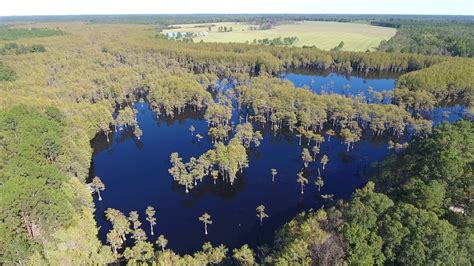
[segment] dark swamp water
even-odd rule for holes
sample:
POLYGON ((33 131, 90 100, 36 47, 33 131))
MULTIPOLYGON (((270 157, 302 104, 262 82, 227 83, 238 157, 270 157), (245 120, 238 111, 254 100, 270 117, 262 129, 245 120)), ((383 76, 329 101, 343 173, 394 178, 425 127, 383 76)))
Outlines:
MULTIPOLYGON (((104 211, 108 208, 115 208, 127 215, 134 210, 139 212, 143 227, 152 243, 161 233, 169 240, 168 247, 180 254, 198 251, 204 242, 209 241, 214 245, 223 244, 232 249, 247 243, 252 247, 271 242, 274 236, 274 231, 290 220, 298 213, 312 208, 316 209, 330 202, 321 198, 321 194, 334 194, 334 200, 350 197, 354 190, 365 185, 372 164, 381 160, 389 154, 387 138, 365 137, 354 145, 354 149, 348 152, 339 138, 333 137, 321 144, 321 152, 316 161, 311 163, 304 173, 309 180, 304 195, 300 194, 300 187, 296 180, 296 175, 302 168, 301 152, 306 143, 303 138, 302 146, 298 146, 298 137, 287 134, 274 135, 265 128, 258 128, 264 136, 261 146, 248 150, 249 166, 232 186, 220 180, 214 185, 210 177, 186 194, 183 186, 176 185, 168 171, 171 166, 169 159, 171 153, 178 152, 186 163, 191 156, 197 157, 213 147, 211 140, 206 138, 198 143, 188 130, 191 124, 196 128, 195 134, 207 135, 207 125, 202 113, 186 113, 171 119, 157 119, 155 113, 145 104, 134 105, 138 111, 137 118, 144 135, 138 140, 129 132, 117 132, 109 144, 102 135, 92 141, 95 152, 92 164, 93 175, 100 176, 107 189, 101 193, 103 200, 99 201, 94 197, 100 238, 105 244, 107 232, 111 229, 111 224, 105 220, 104 211), (325 183, 319 192, 314 184, 320 159, 323 154, 329 155, 329 163, 322 173, 325 183), (145 219, 145 208, 152 205, 156 210, 155 236, 150 238, 149 224, 145 219), (261 204, 265 205, 269 216, 261 227, 256 216, 256 207, 261 204), (211 215, 213 223, 208 227, 209 235, 205 236, 203 225, 198 219, 205 211, 211 215), (273 183, 270 168, 275 168, 279 171, 273 183)), ((366 79, 359 77, 349 77, 333 73, 325 76, 291 73, 283 76, 299 87, 306 85, 317 93, 321 93, 321 88, 331 88, 332 93, 356 95, 361 92, 366 93, 369 86, 375 91, 391 90, 395 84, 394 78, 366 79)), ((459 107, 435 110, 432 115, 436 120, 456 121, 463 109, 459 107), (452 115, 446 116, 447 110, 452 115)), ((234 113, 234 121, 238 120, 234 113)))
POLYGON ((331 93, 352 96, 361 95, 370 98, 369 87, 370 87, 377 92, 390 91, 396 86, 396 77, 392 75, 384 76, 375 76, 368 78, 361 76, 354 76, 331 72, 327 73, 318 73, 318 75, 314 75, 314 73, 302 72, 297 71, 288 73, 281 74, 281 77, 290 80, 297 87, 301 87, 306 86, 317 94, 326 93, 330 94, 331 93))

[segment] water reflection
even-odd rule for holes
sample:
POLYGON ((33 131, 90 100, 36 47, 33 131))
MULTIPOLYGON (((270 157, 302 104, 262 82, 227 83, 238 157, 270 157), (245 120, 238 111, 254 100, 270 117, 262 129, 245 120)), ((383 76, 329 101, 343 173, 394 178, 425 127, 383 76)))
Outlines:
MULTIPOLYGON (((313 184, 320 166, 319 159, 304 170, 306 176, 310 181, 305 190, 305 194, 301 195, 295 174, 302 169, 301 151, 304 146, 298 146, 298 138, 287 132, 275 135, 267 127, 261 128, 264 138, 260 147, 248 150, 250 167, 240 174, 233 186, 218 179, 216 186, 209 177, 186 194, 183 187, 176 184, 168 172, 170 166, 169 157, 172 152, 179 152, 185 162, 192 156, 197 157, 213 146, 209 139, 204 138, 199 143, 195 142, 188 129, 191 124, 196 128, 195 134, 207 135, 207 124, 201 117, 187 111, 174 119, 157 119, 156 114, 145 105, 136 104, 138 122, 144 133, 139 142, 129 131, 117 131, 108 144, 105 135, 100 135, 92 142, 95 149, 93 161, 94 175, 100 176, 107 187, 102 194, 103 202, 96 201, 96 218, 100 228, 100 238, 105 242, 107 233, 111 226, 104 218, 103 213, 107 208, 116 208, 127 214, 134 209, 140 212, 147 233, 148 227, 144 218, 144 210, 149 204, 156 209, 158 222, 155 235, 164 234, 169 240, 169 247, 181 253, 190 253, 199 249, 204 241, 210 241, 214 244, 222 243, 232 249, 248 242, 252 247, 272 241, 274 231, 301 211, 311 208, 318 208, 328 200, 321 199, 320 194, 334 194, 336 199, 349 197, 354 189, 363 186, 366 181, 365 176, 372 163, 380 160, 388 154, 386 143, 370 137, 355 144, 354 149, 347 153, 340 139, 333 137, 321 145, 321 154, 328 154, 330 161, 326 170, 321 173, 326 183, 319 193, 313 184), (205 238, 202 232, 202 224, 196 219, 205 212, 211 213, 213 223, 209 228, 209 235, 205 238), (267 208, 270 216, 261 228, 256 217, 255 207, 263 203, 267 208), (278 174, 272 183, 270 168, 278 168, 278 174)), ((234 114, 233 119, 237 119, 238 115, 234 114)))
MULTIPOLYGON (((279 77, 289 80, 297 87, 307 87, 318 94, 329 93, 344 95, 348 97, 359 97, 367 103, 374 103, 391 104, 391 98, 390 92, 396 87, 396 82, 397 74, 390 74, 378 73, 367 75, 349 75, 341 73, 315 71, 307 70, 300 70, 296 72, 282 73, 279 77)), ((442 122, 447 122, 452 123, 467 116, 467 109, 461 105, 455 105, 451 106, 443 106, 437 107, 430 111, 422 113, 424 119, 428 119, 433 121, 433 125, 435 126, 442 122)))
POLYGON ((324 76, 319 73, 310 73, 306 72, 304 73, 286 73, 281 75, 281 78, 288 79, 297 87, 301 87, 305 86, 318 94, 338 94, 345 95, 349 97, 362 96, 371 101, 374 101, 373 96, 373 92, 381 93, 385 91, 390 91, 394 89, 396 84, 395 78, 391 77, 381 76, 373 77, 369 80, 367 77, 355 76, 349 76, 338 73, 329 73, 324 76))
MULTIPOLYGON (((203 113, 188 110, 172 118, 157 117, 156 113, 150 110, 147 103, 136 104, 138 122, 144 133, 139 141, 127 130, 115 132, 110 136, 110 143, 105 135, 100 134, 92 141, 94 155, 90 174, 100 176, 107 189, 102 193, 103 201, 95 201, 97 210, 95 214, 101 240, 105 242, 107 233, 111 226, 102 213, 108 208, 115 208, 126 214, 134 210, 139 212, 145 230, 149 236, 149 227, 144 218, 146 206, 153 206, 157 212, 156 236, 163 234, 169 241, 169 248, 181 253, 191 253, 201 248, 203 242, 222 243, 231 249, 247 243, 252 247, 268 243, 273 239, 274 231, 302 211, 328 204, 332 200, 320 198, 324 194, 334 194, 334 200, 349 197, 354 190, 363 186, 373 163, 380 161, 389 154, 387 142, 392 138, 385 136, 374 136, 365 134, 360 141, 354 144, 354 149, 348 152, 341 139, 336 136, 322 143, 320 154, 303 172, 309 181, 305 188, 305 194, 301 195, 299 185, 296 181, 296 175, 303 167, 301 152, 307 141, 298 146, 298 137, 284 130, 275 135, 268 127, 256 126, 264 136, 260 147, 248 149, 250 167, 239 175, 234 185, 218 180, 216 185, 209 176, 188 193, 174 181, 168 171, 171 166, 169 157, 172 152, 178 152, 185 162, 191 157, 197 157, 213 147, 211 140, 205 137, 198 143, 188 130, 191 124, 196 128, 194 135, 207 136, 207 124, 203 119, 203 113), (197 218, 207 211, 212 216, 213 224, 209 226, 209 236, 204 235, 202 225, 197 218), (264 221, 264 227, 260 226, 255 209, 259 204, 264 204, 270 217, 264 221), (320 168, 325 185, 318 191, 314 183, 320 168), (330 162, 322 172, 320 161, 322 155, 328 155, 330 162), (276 168, 278 172, 273 183, 270 169, 276 168)), ((285 78, 302 83, 313 80, 315 91, 323 83, 334 81, 334 91, 341 84, 349 82, 352 90, 365 90, 371 85, 377 92, 394 86, 395 79, 368 80, 353 77, 349 80, 336 74, 330 74, 320 80, 317 76, 303 77, 299 74, 289 74, 285 78)), ((239 115, 235 110, 231 120, 237 124, 239 115)), ((456 119, 451 112, 450 119, 456 119)), ((404 138, 393 141, 403 142, 404 138)))

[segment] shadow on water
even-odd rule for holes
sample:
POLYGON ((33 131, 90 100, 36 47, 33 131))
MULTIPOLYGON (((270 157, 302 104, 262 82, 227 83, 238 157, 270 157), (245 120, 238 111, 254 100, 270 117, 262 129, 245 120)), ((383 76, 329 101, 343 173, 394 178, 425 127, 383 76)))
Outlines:
MULTIPOLYGON (((128 131, 116 132, 110 143, 106 142, 106 137, 99 134, 93 142, 95 153, 92 164, 93 174, 101 177, 107 188, 102 194, 103 202, 96 201, 96 218, 100 228, 100 238, 105 242, 107 233, 111 226, 104 218, 103 213, 107 208, 116 208, 126 214, 136 209, 142 217, 144 229, 149 233, 149 227, 144 218, 145 208, 149 205, 156 208, 158 223, 155 231, 166 236, 172 249, 182 253, 188 253, 199 250, 204 241, 210 241, 214 244, 222 243, 232 249, 248 242, 253 247, 259 244, 268 243, 272 240, 275 230, 288 221, 298 212, 312 208, 319 208, 323 202, 313 183, 317 175, 318 162, 312 162, 304 174, 311 180, 305 189, 305 194, 301 195, 296 179, 296 173, 303 167, 300 157, 303 146, 298 146, 298 139, 288 133, 274 135, 263 129, 264 139, 260 147, 248 149, 250 167, 239 175, 233 186, 218 179, 216 186, 209 177, 188 193, 180 186, 173 181, 168 171, 171 166, 169 159, 171 153, 177 150, 186 162, 192 156, 196 157, 213 147, 209 140, 204 139, 199 143, 194 142, 188 129, 191 124, 196 128, 196 132, 205 135, 207 131, 207 123, 201 119, 183 117, 179 120, 171 121, 156 120, 156 115, 145 105, 135 107, 139 110, 137 117, 144 134, 139 141, 128 131), (211 213, 213 224, 209 226, 209 235, 205 238, 198 217, 205 212, 211 213), (257 220, 255 208, 262 203, 267 207, 270 218, 266 219, 262 228, 257 220), (279 173, 272 184, 270 168, 277 168, 279 173)), ((336 198, 348 198, 353 190, 367 183, 362 171, 373 162, 382 159, 388 152, 385 144, 362 141, 355 144, 355 149, 347 154, 339 139, 334 136, 330 142, 322 143, 321 154, 328 154, 330 161, 326 170, 321 173, 326 181, 321 193, 334 194, 336 198)))
MULTIPOLYGON (((138 211, 145 230, 150 238, 149 223, 144 219, 146 206, 153 206, 156 210, 157 224, 155 228, 155 236, 150 239, 153 243, 158 235, 163 234, 169 241, 168 247, 179 253, 192 253, 200 249, 205 240, 215 244, 225 244, 230 250, 247 243, 254 248, 258 245, 270 243, 274 236, 274 231, 293 218, 297 213, 312 208, 316 209, 331 202, 321 198, 321 194, 334 194, 334 200, 348 198, 354 190, 367 184, 366 178, 372 164, 380 161, 388 155, 388 137, 377 137, 366 135, 348 153, 340 138, 335 136, 321 144, 321 151, 315 162, 311 162, 304 172, 309 181, 305 188, 305 194, 301 194, 296 175, 303 167, 301 152, 307 141, 300 147, 298 137, 284 130, 275 136, 267 127, 260 127, 264 138, 259 147, 248 149, 249 167, 239 174, 234 186, 220 180, 215 184, 208 176, 187 194, 181 185, 177 185, 168 171, 171 166, 169 157, 172 152, 178 152, 186 163, 190 157, 197 157, 213 147, 209 138, 204 138, 198 142, 195 138, 196 134, 207 135, 207 123, 203 119, 203 113, 189 110, 172 118, 157 118, 156 113, 150 110, 147 103, 134 105, 138 111, 137 116, 138 122, 144 134, 138 141, 129 130, 114 132, 109 136, 110 143, 104 134, 99 134, 92 142, 94 154, 91 164, 91 176, 99 175, 107 188, 102 193, 102 202, 94 198, 97 210, 95 215, 99 228, 100 239, 105 242, 107 233, 111 228, 111 224, 105 220, 104 211, 108 208, 115 208, 126 214, 134 210, 138 211), (213 222, 209 227, 209 235, 205 237, 203 225, 197 218, 207 211, 212 217, 213 222), (264 204, 270 217, 265 219, 262 228, 256 216, 256 206, 264 204), (314 183, 319 167, 325 183, 319 193, 314 183), (330 157, 327 167, 323 171, 320 162, 322 154, 330 157), (273 183, 270 169, 275 168, 279 171, 273 183), (188 130, 191 124, 195 127, 194 137, 188 130)), ((238 122, 238 112, 234 110, 233 121, 238 122)), ((381 88, 396 81, 390 79, 381 88)))

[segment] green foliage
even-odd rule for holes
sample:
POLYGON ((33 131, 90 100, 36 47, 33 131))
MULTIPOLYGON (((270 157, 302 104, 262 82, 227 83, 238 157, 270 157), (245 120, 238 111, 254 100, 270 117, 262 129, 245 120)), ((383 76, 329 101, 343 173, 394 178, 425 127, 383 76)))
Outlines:
POLYGON ((409 202, 419 208, 432 211, 440 215, 444 213, 443 205, 446 192, 446 188, 443 182, 436 180, 431 180, 426 183, 420 179, 415 177, 407 180, 405 184, 401 187, 402 195, 406 202, 409 202))
POLYGON ((249 148, 252 142, 257 148, 260 144, 260 142, 263 138, 262 134, 258 131, 254 131, 253 127, 251 123, 243 123, 245 124, 241 124, 237 125, 235 137, 236 138, 241 141, 243 145, 247 148, 249 148))
POLYGON ((240 140, 235 137, 229 141, 228 145, 226 145, 221 142, 216 142, 214 149, 209 150, 197 159, 192 157, 188 163, 183 163, 178 153, 171 154, 170 159, 172 166, 168 171, 179 184, 185 186, 186 193, 196 185, 198 180, 202 181, 204 177, 209 176, 215 168, 218 169, 218 173, 222 176, 223 180, 228 182, 233 185, 237 177, 237 173, 238 171, 242 172, 244 168, 248 167, 248 157, 245 146, 243 146, 240 140))
MULTIPOLYGON (((72 265, 83 264, 104 264, 111 263, 113 259, 109 246, 103 246, 97 237, 97 227, 92 213, 87 208, 83 208, 83 211, 77 217, 75 222, 76 226, 62 229, 53 234, 54 240, 46 243, 45 252, 45 261, 39 262, 39 264, 51 264, 55 265, 68 264, 72 265)), ((30 260, 31 263, 35 264, 36 263, 30 260)))
POLYGON ((376 264, 386 263, 423 265, 430 264, 465 264, 472 260, 469 254, 472 250, 472 217, 449 212, 449 206, 461 206, 469 214, 472 203, 471 192, 473 187, 472 164, 474 148, 473 144, 474 134, 472 122, 461 121, 452 125, 442 124, 429 137, 416 139, 410 143, 407 149, 385 160, 381 167, 381 172, 375 180, 380 184, 379 188, 393 198, 391 199, 385 194, 374 192, 374 185, 371 181, 364 189, 356 191, 353 198, 343 209, 345 223, 339 228, 347 243, 347 258, 349 263, 376 264))
POLYGON ((335 52, 340 51, 341 51, 345 44, 342 40, 337 46, 332 49, 330 50, 332 51, 337 51, 335 52))
POLYGON ((150 88, 149 96, 148 97, 151 104, 158 113, 163 113, 167 116, 172 117, 175 113, 179 114, 183 112, 187 106, 192 107, 196 110, 202 109, 210 104, 212 97, 191 75, 184 75, 179 77, 168 75, 161 78, 154 76, 147 77, 147 83, 150 88))
MULTIPOLYGON (((456 255, 459 263, 467 259, 465 253, 471 254, 474 249, 474 236, 473 232, 474 224, 474 219, 472 215, 472 193, 474 186, 474 178, 472 168, 474 157, 474 128, 472 123, 468 121, 460 121, 453 124, 441 124, 429 138, 420 138, 411 142, 407 149, 386 159, 380 166, 381 172, 374 180, 378 182, 381 189, 398 201, 413 205, 421 210, 425 210, 438 217, 443 224, 445 219, 455 226, 455 231, 459 232, 457 241, 459 245, 456 255), (460 208, 465 214, 451 211, 453 207, 460 208)), ((452 254, 447 254, 445 259, 452 259, 452 254)), ((446 238, 447 242, 452 238, 446 238)))
POLYGON ((279 255, 275 260, 275 265, 311 265, 311 259, 308 244, 302 240, 296 239, 291 242, 283 249, 279 255))
POLYGON ((48 179, 48 183, 58 185, 66 179, 64 178, 54 165, 59 161, 64 152, 63 142, 62 137, 65 129, 64 122, 55 120, 24 105, 20 105, 9 110, 1 113, 0 122, 2 130, 0 133, 2 137, 0 140, 3 148, 0 157, 3 167, 0 177, 0 181, 5 181, 9 178, 17 175, 22 176, 44 177, 48 179))
POLYGON ((368 129, 375 134, 390 133, 396 135, 405 131, 406 123, 410 124, 419 131, 429 131, 432 125, 426 125, 426 121, 413 119, 407 111, 397 105, 367 104, 339 95, 317 95, 305 88, 296 89, 291 82, 268 77, 262 76, 252 79, 252 84, 239 86, 235 88, 238 98, 238 102, 242 109, 250 111, 253 115, 255 122, 260 123, 269 123, 275 132, 282 128, 287 128, 292 131, 301 125, 305 134, 316 141, 322 142, 313 131, 320 131, 324 123, 329 122, 335 127, 352 129, 351 134, 345 134, 348 145, 359 139, 360 130, 368 129), (361 123, 350 123, 356 120, 361 123))
POLYGON ((116 119, 115 120, 117 125, 120 127, 124 126, 125 127, 134 127, 138 126, 138 123, 136 119, 136 110, 128 106, 126 106, 126 107, 120 110, 119 111, 116 119))
POLYGON ((232 43, 195 43, 175 42, 155 39, 154 49, 158 52, 174 59, 186 58, 188 64, 196 70, 203 71, 211 71, 216 70, 220 72, 225 70, 229 71, 253 73, 272 73, 277 74, 282 67, 310 67, 324 69, 333 69, 350 72, 357 70, 362 72, 379 71, 400 72, 417 70, 428 67, 440 62, 457 59, 439 56, 428 56, 413 54, 404 54, 373 52, 368 53, 364 52, 326 51, 315 48, 304 48, 277 46, 263 46, 232 43))
POLYGON ((11 28, 3 26, 0 26, 0 40, 15 40, 21 38, 30 38, 47 37, 59 35, 64 35, 65 33, 63 31, 54 29, 42 28, 11 28))
POLYGON ((286 224, 277 231, 274 243, 274 249, 272 253, 266 260, 280 265, 310 265, 315 262, 324 265, 334 265, 342 262, 344 254, 343 245, 341 239, 337 234, 335 230, 341 222, 341 214, 338 210, 332 209, 327 212, 321 209, 316 212, 312 211, 300 213, 291 221, 286 224))
POLYGON ((241 248, 233 250, 233 255, 232 257, 236 260, 239 265, 255 265, 255 256, 253 251, 249 248, 247 244, 246 244, 241 247, 241 248))
POLYGON ((124 252, 124 256, 127 260, 129 265, 135 265, 138 263, 145 263, 149 261, 153 258, 154 254, 154 251, 153 246, 151 243, 144 241, 139 241, 131 248, 126 248, 124 252))
POLYGON ((9 67, 1 62, 0 63, 0 82, 3 81, 12 81, 16 80, 17 77, 15 72, 9 67))
POLYGON ((383 239, 384 243, 384 253, 388 261, 392 263, 399 264, 431 265, 438 264, 451 265, 468 263, 467 255, 463 251, 459 249, 457 241, 457 233, 454 227, 446 221, 438 219, 435 213, 417 208, 409 204, 402 203, 384 217, 380 226, 380 235, 383 239))
POLYGON ((163 40, 167 40, 169 38, 167 36, 161 33, 157 33, 155 36, 155 38, 163 40))
POLYGON ((394 90, 394 101, 401 105, 405 105, 417 111, 422 110, 431 109, 436 105, 445 102, 461 102, 471 106, 474 102, 474 60, 467 59, 463 60, 448 61, 433 66, 429 68, 405 74, 400 77, 397 82, 397 87, 402 88, 394 90), (404 87, 409 90, 403 90, 404 87))
POLYGON ((262 39, 254 39, 252 43, 255 44, 262 45, 264 45, 277 46, 275 45, 290 46, 292 45, 299 40, 298 39, 297 37, 287 37, 281 38, 283 37, 279 37, 271 39, 266 38, 262 39))
POLYGON ((45 47, 42 45, 33 45, 29 46, 19 45, 15 43, 9 43, 4 45, 4 46, 0 48, 0 55, 15 55, 31 53, 41 53, 46 51, 45 47))
POLYGON ((221 245, 216 247, 212 246, 210 242, 205 242, 202 247, 202 251, 198 251, 193 255, 187 255, 181 256, 176 254, 170 250, 166 250, 157 252, 155 258, 153 262, 159 265, 219 265, 226 259, 226 255, 228 250, 225 246, 221 245))
MULTIPOLYGON (((171 172, 179 183, 189 188, 209 174, 233 183, 239 172, 249 165, 245 147, 259 144, 262 135, 248 123, 241 123, 234 138, 225 144, 231 128, 229 122, 232 109, 229 99, 219 94, 217 104, 206 89, 213 90, 218 76, 235 77, 240 86, 235 89, 242 112, 248 111, 250 122, 271 124, 274 131, 282 129, 297 130, 310 142, 322 143, 319 133, 325 124, 333 125, 333 134, 340 133, 348 146, 359 139, 361 130, 400 135, 408 125, 416 129, 430 131, 431 121, 414 119, 404 108, 427 109, 445 99, 471 98, 472 60, 411 54, 385 53, 326 52, 315 48, 296 48, 237 44, 185 43, 153 38, 141 25, 100 25, 70 25, 66 23, 60 26, 74 35, 44 40, 53 53, 43 53, 40 46, 11 45, 0 64, 0 81, 5 81, 0 88, 0 260, 0 264, 105 264, 124 257, 130 261, 170 265, 221 263, 226 259, 226 247, 207 244, 193 255, 180 256, 167 249, 154 255, 136 215, 130 220, 123 214, 110 210, 105 214, 114 226, 107 236, 112 249, 99 243, 94 221, 91 197, 84 183, 92 153, 89 141, 98 132, 109 133, 113 124, 133 128, 137 135, 141 135, 131 104, 144 97, 158 114, 173 117, 187 109, 206 111, 205 117, 210 123, 209 133, 217 142, 215 148, 184 164, 177 155, 171 172), (386 71, 397 72, 421 70, 403 75, 400 80, 399 105, 368 104, 336 95, 317 95, 305 89, 297 89, 289 83, 265 75, 279 72, 282 68, 307 66, 346 71, 386 71), (135 244, 123 250, 127 237, 133 237, 135 244), (12 56, 26 47, 30 54, 23 56, 12 56), (112 113, 117 106, 121 106, 117 119, 113 122, 112 113), (262 75, 248 83, 250 73, 262 75)), ((430 137, 419 139, 383 164, 386 170, 379 175, 376 186, 389 196, 374 192, 371 184, 356 193, 353 200, 336 210, 306 214, 285 225, 268 260, 279 264, 336 264, 344 262, 387 263, 458 264, 466 263, 474 250, 472 212, 472 123, 461 122, 453 126, 443 125, 430 137), (466 216, 446 210, 452 206, 462 206, 466 211, 466 216)), ((234 259, 251 264, 253 252, 244 247, 234 252, 234 259)), ((14 38, 40 36, 37 30, 18 30, 14 38)), ((166 241, 163 237, 159 243, 164 250, 166 241)), ((149 224, 153 227, 154 219, 150 214, 149 224)), ((308 164, 311 154, 307 151, 308 164)))
MULTIPOLYGON (((470 57, 474 57, 474 33, 472 21, 467 22, 451 21, 447 22, 427 21, 399 20, 382 26, 396 26, 398 30, 395 36, 388 41, 382 41, 379 47, 379 51, 390 52, 413 53, 432 55, 444 55, 470 57)), ((381 24, 376 22, 373 24, 381 24)))
POLYGON ((472 192, 474 185, 472 167, 474 160, 474 125, 468 121, 460 121, 453 124, 442 124, 435 129, 431 137, 417 139, 411 142, 407 149, 389 158, 380 166, 381 172, 375 179, 380 185, 382 190, 386 190, 389 194, 402 201, 434 211, 438 213, 452 205, 465 205, 472 201, 472 192))
POLYGON ((82 202, 90 202, 91 200, 85 187, 76 178, 68 179, 60 169, 63 161, 67 155, 65 143, 65 122, 57 109, 49 107, 45 112, 41 112, 24 105, 20 105, 13 108, 0 111, 0 169, 0 233, 0 262, 8 264, 13 262, 24 263, 33 255, 38 259, 57 261, 72 253, 77 254, 72 260, 83 263, 101 259, 107 260, 96 238, 97 231, 90 211, 81 209, 82 202), (74 251, 67 248, 56 248, 64 245, 66 231, 72 234, 82 233, 81 238, 75 237, 71 240, 78 244, 74 251), (79 224, 86 221, 85 225, 79 224))
POLYGON ((202 248, 202 252, 206 255, 208 263, 211 264, 218 264, 222 262, 225 258, 228 250, 224 245, 220 245, 216 247, 213 247, 210 242, 207 242, 203 244, 202 248))
POLYGON ((346 221, 341 227, 341 232, 347 242, 347 259, 349 263, 356 264, 384 264, 385 257, 382 251, 383 239, 377 233, 378 221, 384 214, 394 203, 385 194, 374 193, 374 184, 369 182, 367 186, 355 192, 354 197, 349 203, 348 209, 346 213, 346 221))
POLYGON ((384 194, 374 192, 374 184, 370 182, 365 188, 356 192, 353 198, 345 208, 345 217, 346 221, 340 228, 342 234, 347 242, 347 259, 350 264, 382 264, 386 263, 423 265, 430 264, 466 264, 469 260, 465 247, 458 245, 458 235, 455 227, 445 220, 439 219, 434 212, 422 209, 406 203, 395 203, 384 194))

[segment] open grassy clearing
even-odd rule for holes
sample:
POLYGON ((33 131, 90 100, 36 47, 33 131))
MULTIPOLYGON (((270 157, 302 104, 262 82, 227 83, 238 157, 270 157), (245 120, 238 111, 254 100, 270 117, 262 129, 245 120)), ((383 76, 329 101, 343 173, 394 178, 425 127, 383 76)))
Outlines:
POLYGON ((259 26, 242 23, 236 23, 232 22, 220 23, 196 24, 190 24, 174 25, 182 28, 165 30, 164 32, 208 32, 208 36, 198 37, 194 38, 194 41, 217 42, 251 42, 255 39, 262 39, 267 38, 271 39, 281 37, 291 37, 296 36, 299 40, 293 45, 301 47, 305 45, 310 46, 315 45, 319 48, 328 50, 336 46, 343 40, 345 44, 343 50, 352 51, 365 51, 368 49, 372 50, 379 45, 381 40, 387 40, 396 34, 396 30, 392 28, 373 26, 366 24, 356 23, 322 22, 307 21, 303 22, 293 22, 286 24, 276 26, 269 30, 250 30, 250 26, 259 26), (218 32, 218 28, 224 26, 228 28, 232 27, 232 32, 218 32), (211 26, 211 31, 208 30, 211 26))

